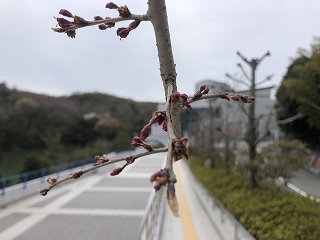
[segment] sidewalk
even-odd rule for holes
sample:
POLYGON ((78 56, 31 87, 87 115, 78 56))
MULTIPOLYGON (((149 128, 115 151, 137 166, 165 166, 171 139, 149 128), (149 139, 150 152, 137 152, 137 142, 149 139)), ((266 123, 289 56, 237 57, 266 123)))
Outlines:
POLYGON ((182 159, 174 164, 176 176, 177 176, 176 191, 179 204, 179 210, 180 218, 174 217, 167 205, 165 215, 162 231, 161 240, 219 240, 221 239, 218 234, 207 215, 198 199, 192 189, 189 181, 185 171, 183 170, 187 167, 185 162, 182 159))

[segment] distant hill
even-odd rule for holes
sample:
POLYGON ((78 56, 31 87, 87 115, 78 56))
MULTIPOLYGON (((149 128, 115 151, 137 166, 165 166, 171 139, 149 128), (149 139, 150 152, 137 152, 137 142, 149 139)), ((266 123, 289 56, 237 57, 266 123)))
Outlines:
POLYGON ((19 128, 24 124, 24 130, 19 130, 28 132, 38 126, 46 132, 46 125, 52 129, 58 128, 62 131, 61 125, 70 125, 76 119, 81 119, 84 115, 91 116, 101 117, 106 115, 118 120, 128 133, 132 134, 140 131, 143 126, 148 123, 153 113, 156 109, 156 103, 144 102, 138 102, 128 99, 121 98, 105 94, 95 92, 95 93, 74 94, 70 96, 56 97, 13 89, 8 88, 5 83, 0 83, 0 133, 2 140, 0 136, 0 147, 12 137, 8 128, 12 128, 12 130, 19 128), (41 118, 36 127, 33 122, 41 118), (29 117, 30 121, 25 120, 29 117), (31 120, 34 116, 34 121, 31 120), (18 125, 15 128, 14 124, 18 125))

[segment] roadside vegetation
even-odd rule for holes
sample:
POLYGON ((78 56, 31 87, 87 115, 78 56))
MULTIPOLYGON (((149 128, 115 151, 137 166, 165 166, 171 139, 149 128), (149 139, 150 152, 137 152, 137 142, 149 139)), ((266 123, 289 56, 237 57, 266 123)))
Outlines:
POLYGON ((320 213, 320 203, 303 197, 287 190, 281 186, 276 186, 265 180, 261 180, 258 188, 254 189, 250 189, 250 180, 248 176, 233 170, 227 175, 223 165, 223 161, 219 159, 220 164, 216 164, 215 168, 206 168, 204 159, 192 155, 188 162, 192 171, 198 179, 208 190, 214 197, 224 204, 224 205, 237 220, 258 240, 292 240, 296 239, 313 240, 320 239, 320 229, 318 225, 320 213))

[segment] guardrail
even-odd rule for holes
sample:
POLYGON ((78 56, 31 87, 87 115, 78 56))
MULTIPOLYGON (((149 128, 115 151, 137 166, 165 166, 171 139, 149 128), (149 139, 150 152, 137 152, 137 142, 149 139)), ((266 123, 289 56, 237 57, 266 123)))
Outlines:
POLYGON ((185 162, 182 166, 183 166, 184 170, 187 174, 193 190, 203 207, 206 211, 207 215, 212 223, 216 229, 221 239, 226 240, 256 240, 234 217, 218 200, 214 198, 198 180, 194 176, 185 162))
POLYGON ((88 164, 93 163, 95 162, 94 158, 87 158, 81 160, 73 161, 57 165, 44 168, 18 174, 3 178, 0 179, 1 187, 1 195, 5 197, 6 188, 18 184, 23 183, 23 188, 27 188, 28 181, 38 178, 40 178, 43 183, 45 180, 45 176, 55 174, 58 179, 60 176, 60 172, 67 170, 71 171, 72 172, 74 168, 81 167, 83 167, 88 164))
POLYGON ((68 176, 71 172, 75 171, 79 171, 90 166, 95 162, 94 158, 89 158, 61 164, 54 166, 23 173, 0 179, 1 189, 0 203, 0 207, 33 194, 37 194, 37 190, 43 188, 47 185, 45 181, 47 177, 55 177, 59 178, 68 176))
POLYGON ((147 206, 145 214, 140 224, 140 225, 136 239, 137 240, 156 240, 160 239, 160 235, 161 233, 163 220, 165 209, 165 203, 166 203, 165 199, 164 188, 162 188, 157 192, 153 192, 150 197, 147 206))

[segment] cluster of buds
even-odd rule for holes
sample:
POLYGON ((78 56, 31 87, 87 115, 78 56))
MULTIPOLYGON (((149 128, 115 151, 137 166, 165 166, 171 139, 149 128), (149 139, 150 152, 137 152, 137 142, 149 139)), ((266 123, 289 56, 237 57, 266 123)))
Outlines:
POLYGON ((125 38, 126 38, 130 32, 131 31, 137 28, 139 25, 141 21, 139 20, 133 20, 135 21, 131 22, 127 28, 121 27, 123 28, 118 28, 116 33, 118 34, 116 35, 120 37, 120 39, 125 38))
POLYGON ((57 181, 57 177, 51 177, 47 179, 47 183, 51 185, 55 184, 57 181))
POLYGON ((232 100, 234 101, 238 101, 239 103, 240 99, 243 103, 252 103, 255 99, 255 97, 251 97, 247 95, 243 95, 245 96, 238 94, 236 95, 232 94, 228 93, 230 92, 224 92, 219 95, 219 98, 224 99, 226 99, 228 101, 232 100))
POLYGON ((154 150, 153 149, 152 146, 142 140, 141 139, 140 137, 136 136, 134 136, 132 140, 131 145, 134 147, 140 147, 140 146, 144 148, 148 151, 150 152, 154 150))
POLYGON ((177 180, 171 180, 170 182, 168 170, 167 169, 163 169, 151 175, 150 180, 151 182, 155 182, 154 187, 155 191, 159 191, 160 190, 162 186, 164 186, 168 185, 167 188, 167 198, 168 204, 172 212, 175 217, 179 217, 178 208, 178 202, 175 193, 175 189, 174 185, 176 181, 177 180))
POLYGON ((184 94, 180 94, 179 92, 175 92, 171 95, 171 99, 172 103, 176 103, 179 102, 184 106, 188 108, 188 110, 192 110, 192 108, 189 101, 188 100, 188 95, 184 94))
MULTIPOLYGON (((76 34, 76 29, 90 25, 91 23, 87 21, 81 17, 74 15, 66 9, 61 9, 58 13, 62 15, 69 18, 73 18, 73 21, 70 21, 64 18, 54 18, 58 21, 57 25, 61 28, 52 28, 55 32, 66 33, 70 38, 75 38, 76 34)), ((138 27, 141 21, 139 20, 132 21, 127 28, 122 27, 117 29, 116 34, 121 38, 119 39, 126 38, 130 32, 138 27)), ((130 11, 126 5, 122 6, 118 6, 112 2, 108 2, 105 7, 109 9, 117 9, 120 17, 125 18, 130 18, 132 15, 130 11)), ((101 30, 105 30, 114 27, 115 23, 108 17, 104 18, 110 20, 110 22, 98 24, 98 28, 101 30)), ((100 16, 95 16, 93 21, 105 20, 100 16)))
POLYGON ((237 96, 240 98, 243 103, 253 103, 251 102, 255 101, 255 97, 246 95, 245 96, 239 95, 237 96))
POLYGON ((72 28, 77 28, 84 27, 88 25, 88 21, 87 21, 81 17, 72 14, 72 13, 65 9, 61 9, 58 13, 66 17, 73 18, 73 20, 72 22, 64 18, 55 18, 57 21, 57 25, 61 27, 59 28, 52 28, 54 31, 59 32, 66 32, 69 37, 74 38, 75 38, 76 33, 74 29, 72 30, 67 30, 65 29, 72 28))
POLYGON ((105 7, 109 9, 117 9, 119 13, 119 16, 124 18, 128 18, 132 15, 130 11, 126 5, 118 7, 115 3, 111 2, 110 2, 108 3, 107 3, 105 7))
POLYGON ((155 183, 154 187, 155 191, 159 191, 162 186, 166 186, 167 182, 168 171, 164 170, 161 170, 157 172, 152 175, 151 174, 150 180, 151 182, 155 182, 155 183))
POLYGON ((156 115, 152 118, 151 119, 148 124, 144 126, 140 133, 140 136, 134 136, 132 140, 131 145, 134 147, 138 147, 142 146, 144 148, 149 151, 153 151, 153 148, 144 141, 150 136, 151 132, 152 125, 157 124, 160 126, 161 125, 162 125, 162 129, 166 132, 167 132, 167 126, 166 115, 165 111, 156 111, 155 114, 156 115))
MULTIPOLYGON (((113 22, 109 22, 107 23, 103 23, 99 25, 98 26, 99 29, 101 30, 105 30, 109 28, 111 28, 115 26, 115 23, 113 22)), ((95 16, 94 19, 94 21, 102 20, 104 19, 100 16, 95 16)), ((106 17, 105 19, 110 19, 110 17, 106 17)))
POLYGON ((121 167, 114 169, 110 174, 111 176, 115 176, 121 173, 125 168, 127 166, 131 164, 135 161, 135 158, 131 156, 125 158, 126 162, 126 164, 125 164, 121 167))
POLYGON ((188 160, 188 147, 187 149, 188 138, 181 138, 183 139, 178 139, 174 141, 173 142, 173 156, 175 162, 183 157, 188 160))
MULTIPOLYGON (((118 27, 116 34, 121 38, 119 39, 126 38, 130 32, 138 27, 141 21, 139 20, 134 20, 134 21, 130 23, 128 27, 124 28, 125 27, 119 28, 118 27)), ((124 18, 128 18, 132 15, 130 11, 126 5, 118 7, 117 5, 112 2, 106 4, 106 8, 113 9, 117 9, 119 13, 119 16, 124 18)), ((106 27, 105 30, 107 27, 106 25, 106 27)))
POLYGON ((201 85, 199 89, 198 89, 194 95, 193 100, 199 99, 200 98, 204 95, 208 93, 210 89, 210 87, 208 87, 205 85, 201 85))
POLYGON ((97 166, 109 161, 109 159, 108 159, 106 154, 101 155, 103 156, 96 155, 98 156, 95 156, 95 160, 98 161, 93 165, 96 166, 97 166))
POLYGON ((72 179, 76 179, 80 178, 83 174, 83 172, 81 171, 77 172, 74 172, 70 173, 70 178, 72 179))

